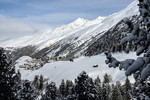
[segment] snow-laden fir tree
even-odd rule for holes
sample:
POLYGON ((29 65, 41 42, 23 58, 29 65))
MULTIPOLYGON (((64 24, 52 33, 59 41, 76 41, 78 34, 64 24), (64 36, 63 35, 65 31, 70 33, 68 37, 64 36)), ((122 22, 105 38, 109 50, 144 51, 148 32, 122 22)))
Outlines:
POLYGON ((126 37, 122 39, 121 43, 124 44, 124 43, 133 41, 135 44, 137 48, 136 52, 138 56, 139 55, 143 53, 144 53, 143 57, 138 57, 137 60, 129 59, 128 59, 124 61, 117 61, 114 57, 113 58, 109 52, 105 52, 106 55, 108 60, 106 60, 106 63, 109 64, 109 67, 118 67, 118 65, 120 69, 125 69, 126 71, 125 75, 126 74, 128 76, 132 74, 134 74, 134 75, 136 79, 139 75, 141 77, 143 81, 147 79, 150 75, 150 56, 150 18, 149 14, 150 12, 149 10, 150 0, 139 0, 139 5, 141 16, 142 16, 140 22, 141 22, 139 26, 138 24, 133 25, 130 20, 126 18, 124 21, 128 24, 129 27, 131 27, 131 34, 126 37))
POLYGON ((141 85, 139 88, 140 93, 137 93, 138 96, 135 96, 141 98, 138 100, 146 100, 146 98, 149 98, 150 100, 150 92, 149 92, 146 90, 150 88, 150 52, 150 0, 139 0, 139 7, 140 17, 139 24, 132 24, 132 22, 128 19, 126 18, 124 21, 129 27, 131 30, 130 29, 130 34, 126 37, 121 40, 121 44, 124 44, 129 42, 133 42, 136 47, 136 53, 138 56, 142 54, 143 54, 143 57, 138 57, 136 60, 132 59, 127 59, 124 61, 118 61, 116 58, 112 57, 112 56, 109 52, 105 52, 105 54, 107 58, 106 63, 109 64, 109 67, 115 67, 113 68, 119 67, 119 69, 123 69, 126 70, 125 74, 126 76, 130 76, 132 73, 135 79, 140 78, 141 80, 141 85))
POLYGON ((28 80, 24 80, 21 91, 20 92, 20 96, 19 100, 36 100, 37 95, 34 93, 35 88, 32 86, 30 81, 28 80))
POLYGON ((66 82, 66 98, 64 99, 69 100, 77 100, 75 93, 75 87, 72 81, 68 80, 66 82))
POLYGON ((39 84, 38 79, 39 81, 39 75, 35 75, 34 78, 33 83, 32 81, 32 85, 36 88, 38 88, 39 84))
POLYGON ((64 80, 63 78, 60 86, 59 85, 59 90, 62 96, 65 96, 66 94, 66 85, 64 80))
POLYGON ((81 72, 79 76, 77 77, 75 87, 75 93, 77 97, 77 100, 100 100, 99 95, 98 97, 98 92, 95 85, 94 84, 93 80, 90 78, 89 77, 86 73, 87 72, 82 71, 84 72, 81 72))
POLYGON ((56 92, 57 90, 56 86, 54 82, 52 82, 48 85, 47 86, 45 92, 45 94, 43 94, 41 100, 57 100, 57 96, 56 92))
POLYGON ((104 79, 103 83, 109 83, 113 80, 112 79, 111 75, 109 75, 106 73, 105 72, 104 79))
POLYGON ((102 93, 101 91, 102 95, 101 93, 102 97, 102 100, 109 100, 110 98, 111 87, 109 83, 111 81, 106 80, 104 80, 108 78, 105 78, 105 74, 106 75, 105 73, 104 78, 102 85, 102 93))
POLYGON ((73 82, 69 80, 67 80, 66 83, 66 95, 70 95, 74 93, 72 93, 73 91, 72 92, 73 86, 73 82))
POLYGON ((131 94, 132 88, 130 81, 127 77, 126 80, 123 86, 122 87, 123 93, 122 94, 123 100, 131 100, 132 98, 131 94))
MULTIPOLYGON (((110 100, 123 100, 120 90, 117 84, 116 85, 115 87, 114 87, 110 96, 110 100)), ((109 100, 108 98, 107 100, 109 100)), ((129 98, 129 100, 130 100, 130 99, 129 98)))
POLYGON ((38 89, 41 90, 43 87, 44 80, 43 75, 40 75, 39 81, 39 85, 38 89))
POLYGON ((15 78, 20 78, 20 77, 16 75, 15 71, 15 67, 12 65, 11 61, 8 61, 8 59, 6 55, 6 53, 4 49, 0 47, 0 100, 16 100, 16 96, 17 88, 18 80, 19 80, 21 79, 17 79, 15 78))
POLYGON ((21 86, 22 88, 21 83, 21 73, 18 71, 15 76, 14 78, 16 86, 15 85, 14 91, 15 89, 15 94, 16 100, 20 100, 20 96, 21 86))
POLYGON ((96 88, 98 91, 99 99, 102 100, 103 96, 102 98, 102 90, 101 81, 98 75, 97 77, 94 81, 94 83, 96 87, 96 88))

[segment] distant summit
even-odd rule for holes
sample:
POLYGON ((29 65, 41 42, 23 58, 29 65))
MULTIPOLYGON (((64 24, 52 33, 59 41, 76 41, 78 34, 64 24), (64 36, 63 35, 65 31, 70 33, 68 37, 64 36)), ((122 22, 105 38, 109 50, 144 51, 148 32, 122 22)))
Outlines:
MULTIPOLYGON (((90 45, 94 43, 103 36, 107 33, 107 31, 113 30, 113 26, 114 27, 119 24, 119 27, 116 29, 120 29, 123 27, 124 29, 125 25, 122 23, 121 25, 121 22, 124 18, 129 17, 127 18, 134 16, 138 16, 139 12, 138 5, 137 7, 138 1, 139 0, 136 0, 134 1, 124 9, 111 15, 105 17, 101 16, 93 20, 87 20, 83 18, 79 18, 72 22, 68 24, 53 28, 49 30, 38 34, 34 34, 27 36, 23 36, 20 38, 12 39, 14 38, 8 39, 1 39, 1 37, 0 36, 1 43, 0 41, 0 46, 5 47, 14 47, 19 48, 27 46, 36 46, 36 52, 39 52, 38 55, 42 55, 57 56, 61 55, 62 56, 70 55, 74 56, 73 55, 77 56, 81 54, 83 55, 86 50, 89 46, 90 45)), ((110 33, 113 34, 113 33, 115 30, 114 31, 110 33)), ((96 42, 99 43, 101 42, 96 42)))

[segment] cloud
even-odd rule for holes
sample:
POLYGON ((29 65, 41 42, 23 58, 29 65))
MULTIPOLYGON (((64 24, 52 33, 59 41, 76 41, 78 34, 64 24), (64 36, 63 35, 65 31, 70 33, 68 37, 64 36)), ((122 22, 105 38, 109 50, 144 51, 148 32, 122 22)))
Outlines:
POLYGON ((84 0, 0 0, 0 27, 0 38, 3 37, 17 37, 25 35, 33 34, 38 33, 49 28, 51 24, 51 26, 56 26, 69 23, 80 17, 91 20, 99 16, 105 16, 120 10, 126 7, 129 3, 133 1, 133 0, 84 0))
POLYGON ((45 29, 50 28, 49 26, 44 24, 45 25, 39 24, 35 24, 37 25, 33 24, 30 24, 24 23, 20 21, 19 21, 16 19, 10 18, 3 15, 0 15, 0 39, 11 38, 16 38, 22 36, 33 34, 39 33, 41 31, 45 29))
POLYGON ((86 19, 93 19, 99 16, 106 16, 110 14, 114 13, 126 7, 129 3, 133 1, 133 0, 92 0, 0 0, 0 13, 4 13, 3 14, 13 18, 20 19, 18 20, 29 22, 27 23, 33 22, 31 23, 48 24, 55 26, 56 25, 66 24, 78 18, 78 17, 82 17, 86 19))
POLYGON ((96 0, 60 0, 44 0, 44 2, 39 0, 40 1, 34 2, 34 0, 28 3, 27 2, 28 7, 35 11, 36 13, 38 10, 39 14, 33 15, 29 15, 24 17, 25 20, 27 21, 31 21, 39 23, 45 23, 53 25, 56 25, 65 24, 74 20, 78 18, 78 17, 82 17, 86 19, 90 19, 90 20, 95 18, 99 16, 105 16, 116 12, 121 10, 121 9, 126 7, 132 0, 96 0), (41 12, 43 13, 40 13, 41 12))
POLYGON ((88 19, 93 18, 93 15, 86 13, 50 13, 52 14, 48 14, 37 16, 27 16, 20 20, 24 20, 28 22, 39 23, 44 24, 44 23, 54 26, 58 26, 63 24, 67 24, 70 23, 80 17, 84 18, 88 16, 88 19))

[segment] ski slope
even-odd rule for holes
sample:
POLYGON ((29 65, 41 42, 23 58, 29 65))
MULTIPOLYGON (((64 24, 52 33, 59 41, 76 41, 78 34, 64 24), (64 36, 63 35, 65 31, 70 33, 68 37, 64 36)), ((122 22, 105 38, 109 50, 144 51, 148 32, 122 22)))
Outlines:
MULTIPOLYGON (((33 80, 35 75, 42 75, 46 78, 49 78, 49 82, 53 81, 54 83, 55 81, 57 86, 60 85, 62 79, 67 80, 71 80, 73 81, 82 71, 86 71, 89 76, 93 78, 95 78, 99 75, 101 80, 102 79, 103 79, 104 74, 107 73, 112 76, 112 83, 118 81, 124 82, 125 78, 124 71, 120 71, 117 67, 116 69, 112 68, 108 68, 106 64, 105 63, 106 57, 104 54, 100 54, 100 55, 89 57, 83 57, 83 56, 78 58, 73 61, 75 62, 65 61, 60 61, 49 63, 48 63, 41 68, 37 70, 33 71, 29 70, 26 70, 19 68, 19 65, 22 65, 26 59, 33 59, 29 57, 21 57, 18 61, 17 60, 18 64, 16 64, 16 71, 19 70, 20 70, 22 77, 20 78, 24 79, 33 80), (92 66, 98 63, 99 67, 95 68, 92 66)), ((124 60, 128 58, 132 59, 136 59, 137 57, 135 52, 132 52, 128 54, 124 53, 117 53, 111 54, 115 57, 120 60, 124 60)), ((130 78, 132 83, 134 80, 131 75, 131 77, 130 78)))

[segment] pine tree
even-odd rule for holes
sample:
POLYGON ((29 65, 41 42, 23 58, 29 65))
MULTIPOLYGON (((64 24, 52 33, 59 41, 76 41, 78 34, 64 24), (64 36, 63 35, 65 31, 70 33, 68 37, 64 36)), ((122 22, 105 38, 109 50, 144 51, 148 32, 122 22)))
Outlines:
POLYGON ((26 80, 25 80, 22 86, 22 90, 20 92, 20 100, 36 100, 36 94, 34 92, 34 88, 32 86, 30 81, 26 80))
MULTIPOLYGON (((122 100, 122 96, 120 91, 117 85, 113 88, 112 93, 110 98, 112 99, 110 100, 122 100)), ((109 99, 108 98, 108 100, 109 100, 109 99)))
POLYGON ((57 90, 56 86, 54 82, 52 82, 46 87, 45 94, 43 94, 41 100, 56 100, 57 96, 56 92, 57 90))
POLYGON ((33 86, 37 88, 38 88, 38 86, 39 82, 38 84, 39 75, 35 75, 34 78, 34 79, 32 83, 33 86))
POLYGON ((16 100, 16 89, 15 91, 16 85, 16 81, 18 81, 14 78, 17 77, 15 73, 15 68, 12 64, 12 62, 7 60, 8 59, 6 55, 6 53, 4 49, 0 47, 0 99, 3 100, 16 100))
POLYGON ((136 60, 132 59, 128 59, 124 61, 118 61, 116 58, 112 57, 112 56, 109 52, 105 52, 105 54, 107 58, 106 63, 109 64, 109 67, 115 67, 113 68, 119 67, 119 69, 123 69, 126 70, 125 75, 128 76, 132 75, 132 73, 136 80, 136 78, 139 77, 141 80, 140 86, 137 87, 140 89, 139 92, 134 93, 136 97, 137 98, 141 98, 138 100, 146 100, 146 98, 150 99, 150 95, 146 95, 150 93, 146 90, 149 90, 150 84, 147 82, 150 81, 150 45, 150 9, 150 0, 139 0, 139 9, 140 15, 139 24, 133 24, 128 18, 124 19, 124 22, 129 26, 130 30, 130 34, 126 37, 121 40, 121 44, 131 43, 131 42, 135 44, 136 52, 137 56, 143 54, 143 57, 138 57, 136 60))
POLYGON ((150 22, 149 24, 150 16, 148 15, 147 15, 150 11, 148 10, 149 8, 150 3, 149 0, 139 0, 139 9, 141 17, 140 21, 139 19, 140 25, 136 24, 134 25, 128 18, 124 19, 124 22, 131 28, 130 33, 131 31, 131 34, 121 40, 121 44, 124 44, 130 42, 134 42, 137 48, 136 52, 138 56, 143 53, 144 54, 143 57, 139 57, 135 60, 131 59, 128 59, 124 61, 118 61, 113 57, 112 56, 109 52, 105 52, 106 55, 108 60, 107 59, 107 64, 110 64, 110 66, 116 68, 118 65, 120 68, 121 69, 125 69, 126 71, 125 75, 126 74, 128 76, 132 74, 137 74, 138 71, 138 74, 142 79, 144 81, 150 76, 149 69, 150 63, 149 65, 150 59, 149 60, 150 54, 150 43, 149 45, 150 39, 150 26, 149 28, 150 22), (125 66, 124 64, 129 64, 125 66))
POLYGON ((90 78, 89 77, 86 73, 87 72, 82 71, 84 72, 80 73, 79 77, 78 75, 76 82, 77 81, 75 85, 75 90, 78 100, 99 100, 98 92, 95 85, 94 84, 93 80, 90 78))
POLYGON ((106 73, 105 72, 104 79, 103 83, 110 83, 110 82, 112 79, 112 77, 106 73))
POLYGON ((56 100, 56 95, 57 97, 56 93, 57 89, 55 83, 53 82, 51 82, 50 85, 48 85, 47 91, 50 92, 51 96, 51 100, 56 100))
POLYGON ((127 77, 124 85, 124 88, 126 92, 132 90, 132 87, 129 79, 127 77))
POLYGON ((121 96, 123 96, 124 93, 122 85, 119 80, 118 82, 117 80, 116 85, 119 90, 121 96))
POLYGON ((61 86, 60 84, 59 90, 62 96, 65 96, 66 94, 66 85, 64 79, 62 79, 61 86))
POLYGON ((103 81, 102 86, 102 93, 101 91, 102 95, 102 100, 109 100, 110 98, 110 96, 111 88, 109 83, 104 83, 103 81))
POLYGON ((66 95, 70 95, 73 94, 72 91, 73 93, 72 88, 73 90, 73 85, 72 81, 68 80, 66 82, 66 95))
POLYGON ((75 93, 75 87, 72 81, 67 80, 66 83, 66 100, 77 100, 77 97, 75 93))
POLYGON ((98 75, 97 77, 94 81, 94 83, 98 92, 99 98, 101 100, 102 100, 102 90, 101 81, 98 75))
POLYGON ((40 75, 39 82, 39 89, 40 91, 43 87, 44 79, 43 80, 43 75, 40 75))
POLYGON ((97 77, 94 81, 95 85, 101 85, 101 81, 98 75, 97 77))
POLYGON ((21 84, 21 73, 18 71, 15 76, 14 79, 16 83, 15 82, 16 85, 14 89, 15 90, 15 94, 16 100, 21 100, 18 98, 20 98, 21 84))

